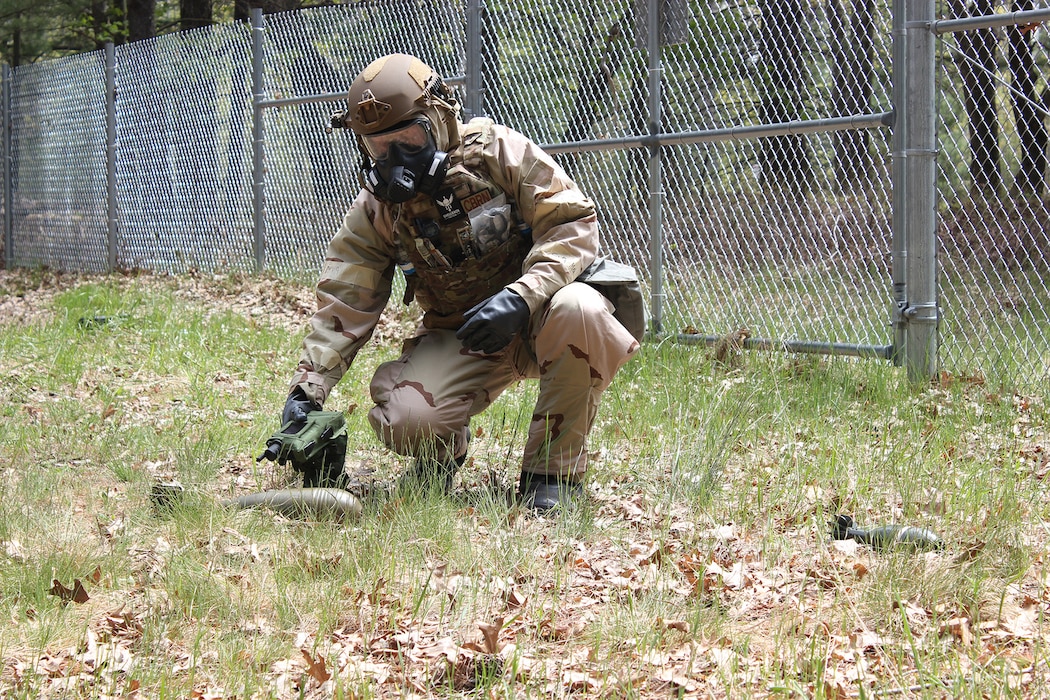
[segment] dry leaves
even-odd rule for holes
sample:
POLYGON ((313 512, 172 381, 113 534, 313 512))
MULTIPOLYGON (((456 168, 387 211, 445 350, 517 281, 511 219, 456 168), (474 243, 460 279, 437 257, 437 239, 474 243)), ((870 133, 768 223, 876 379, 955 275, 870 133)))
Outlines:
POLYGON ((71 588, 68 588, 56 579, 53 579, 49 593, 59 598, 65 603, 72 602, 80 604, 87 602, 90 598, 80 579, 75 579, 71 588))
MULTIPOLYGON (((106 571, 52 581, 48 592, 85 621, 84 636, 40 651, 12 650, 0 677, 0 692, 34 684, 55 696, 140 697, 136 669, 164 665, 176 684, 194 678, 190 696, 202 700, 241 696, 224 685, 219 635, 242 635, 283 652, 254 667, 269 697, 353 697, 359 686, 376 698, 437 697, 455 692, 497 699, 501 683, 552 696, 682 698, 787 695, 851 698, 877 690, 902 696, 945 689, 916 670, 913 649, 951 649, 950 661, 968 674, 996 676, 1018 695, 1032 695, 1049 673, 1039 657, 1049 640, 1045 624, 1050 608, 1050 574, 1039 554, 1047 524, 1034 523, 1033 564, 1020 583, 980 609, 933 605, 914 591, 878 606, 871 586, 887 579, 886 561, 852 540, 827 542, 826 533, 808 529, 817 514, 856 494, 808 475, 804 467, 820 448, 809 435, 765 435, 739 448, 723 473, 727 486, 741 499, 803 473, 791 487, 798 498, 746 523, 721 521, 694 503, 662 503, 628 474, 591 486, 594 526, 582 538, 515 512, 500 522, 470 522, 477 515, 464 511, 459 524, 480 550, 510 532, 530 535, 540 564, 517 571, 485 570, 485 562, 458 567, 432 554, 418 570, 369 583, 365 591, 337 583, 338 623, 319 632, 309 610, 300 611, 306 631, 284 629, 265 596, 265 573, 279 563, 296 566, 321 586, 347 568, 348 555, 311 546, 256 541, 225 523, 189 544, 158 528, 126 548, 130 574, 125 581, 106 571), (190 616, 158 584, 184 547, 198 548, 208 564, 199 579, 252 610, 235 622, 190 616), (163 640, 149 634, 165 624, 192 626, 202 648, 185 648, 174 630, 163 640), (769 690, 769 669, 781 669, 796 685, 788 691, 769 690), (424 600, 417 612, 405 600, 424 600)), ((186 377, 145 377, 116 364, 88 368, 70 397, 95 402, 92 417, 137 428, 170 429, 192 384, 186 377), (119 404, 97 398, 97 388, 114 376, 125 379, 128 399, 119 404)), ((298 332, 313 306, 311 289, 269 279, 190 277, 179 279, 132 278, 126 283, 174 285, 177 295, 298 332)), ((1013 407, 1018 419, 1009 450, 1024 475, 1043 482, 1050 471, 1050 440, 1037 434, 1036 398, 986 395, 979 379, 945 376, 938 391, 924 396, 918 409, 933 422, 952 413, 944 387, 959 383, 972 387, 977 404, 1013 407)), ((968 531, 951 552, 914 559, 911 565, 937 573, 987 555, 985 543, 968 531)), ((90 522, 90 536, 108 548, 140 535, 134 518, 122 515, 90 522)), ((219 488, 246 488, 257 475, 250 454, 224 457, 219 488)), ((917 509, 933 517, 951 516, 955 494, 951 485, 917 489, 917 509)), ((947 466, 967 458, 979 441, 1008 438, 974 434, 938 447, 935 457, 947 466)), ((20 419, 42 422, 60 397, 34 389, 16 410, 20 419)), ((230 398, 244 394, 248 383, 232 370, 208 370, 203 380, 230 398)), ((174 459, 164 454, 140 458, 130 467, 153 480, 175 477, 174 459)), ((0 300, 0 312, 32 320, 31 305, 46 303, 43 289, 21 300, 0 300)), ((4 565, 33 566, 33 555, 14 537, 0 546, 4 565)), ((619 444, 594 454, 594 462, 632 463, 635 447, 619 444)), ((401 318, 383 320, 375 343, 402 335, 401 318)), ((245 426, 257 417, 239 406, 227 409, 222 419, 245 426)), ((477 426, 475 444, 497 439, 477 426)), ((20 624, 35 625, 37 613, 28 610, 20 624)))

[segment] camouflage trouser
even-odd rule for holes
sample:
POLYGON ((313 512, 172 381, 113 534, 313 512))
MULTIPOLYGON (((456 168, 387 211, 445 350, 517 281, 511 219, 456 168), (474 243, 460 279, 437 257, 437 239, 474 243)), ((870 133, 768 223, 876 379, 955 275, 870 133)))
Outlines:
POLYGON ((612 316, 612 305, 591 286, 573 282, 556 293, 545 308, 533 315, 526 337, 517 337, 505 350, 492 356, 466 350, 451 330, 429 330, 405 342, 402 357, 379 366, 370 385, 375 404, 368 417, 379 438, 391 449, 400 454, 445 460, 466 454, 470 418, 489 406, 505 388, 525 378, 540 379, 538 402, 532 416, 522 464, 523 472, 563 476, 581 476, 587 468, 586 438, 594 422, 600 398, 618 369, 639 349, 639 342, 612 316))

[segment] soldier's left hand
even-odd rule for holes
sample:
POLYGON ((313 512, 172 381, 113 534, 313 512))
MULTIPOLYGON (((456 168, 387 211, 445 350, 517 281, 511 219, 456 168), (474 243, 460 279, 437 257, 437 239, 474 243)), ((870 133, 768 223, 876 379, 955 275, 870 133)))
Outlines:
POLYGON ((456 336, 470 350, 493 354, 505 348, 511 341, 525 326, 529 318, 530 312, 527 304, 518 294, 508 289, 503 289, 495 295, 473 307, 464 314, 465 322, 457 331, 456 336))

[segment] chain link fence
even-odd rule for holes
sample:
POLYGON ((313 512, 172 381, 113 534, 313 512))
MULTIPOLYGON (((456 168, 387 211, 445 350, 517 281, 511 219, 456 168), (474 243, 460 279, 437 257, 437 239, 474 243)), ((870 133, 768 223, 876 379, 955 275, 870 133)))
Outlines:
POLYGON ((987 0, 953 0, 945 4, 946 17, 1001 15, 1002 25, 967 30, 965 20, 957 22, 951 33, 943 33, 938 57, 941 91, 938 105, 940 148, 938 187, 940 195, 940 289, 944 320, 941 327, 942 359, 952 366, 991 376, 1014 375, 1045 381, 1050 371, 1048 272, 1050 268, 1050 213, 1046 189, 1047 178, 1048 52, 1047 11, 1036 17, 1014 16, 1014 12, 1032 11, 1037 2, 994 3, 987 0))
MULTIPOLYGON (((264 138, 265 267, 283 276, 313 272, 358 187, 359 156, 350 134, 323 130, 354 75, 376 56, 396 51, 415 53, 455 84, 466 107, 492 116, 547 146, 598 205, 606 252, 640 269, 662 333, 700 342, 742 330, 751 340, 798 349, 889 357, 893 351, 894 264, 892 160, 893 9, 901 0, 764 0, 736 3, 625 0, 536 2, 395 0, 342 5, 267 16, 263 24, 261 130, 253 131, 252 27, 242 24, 216 26, 115 48, 111 63, 99 52, 13 69, 5 78, 11 146, 5 257, 9 264, 98 271, 115 265, 178 272, 193 269, 252 272, 260 258, 253 209, 253 139, 264 138), (112 167, 107 166, 107 76, 114 89, 112 167), (114 200, 107 200, 107 168, 114 172, 114 200)), ((940 360, 945 370, 1033 382, 1046 378, 1048 370, 1045 163, 1022 169, 1026 139, 1045 137, 1034 125, 1045 117, 1046 29, 1025 24, 1026 30, 998 28, 939 34, 939 118, 940 360), (973 123, 996 123, 997 156, 981 149, 973 123), (1028 60, 1031 86, 1019 86, 1015 62, 1028 60), (974 182, 975 173, 997 169, 1001 180, 974 182), (1035 192, 1018 188, 1018 171, 1040 186, 1035 192)), ((937 6, 941 18, 1033 9, 1029 5, 952 1, 937 6)))

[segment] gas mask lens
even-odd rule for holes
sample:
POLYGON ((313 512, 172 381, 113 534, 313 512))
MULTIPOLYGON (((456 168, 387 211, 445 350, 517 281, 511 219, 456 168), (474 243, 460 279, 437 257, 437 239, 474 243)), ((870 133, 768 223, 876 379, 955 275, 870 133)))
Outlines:
POLYGON ((416 120, 385 132, 361 137, 366 150, 375 161, 383 161, 389 156, 391 146, 396 145, 402 154, 413 154, 422 150, 428 145, 430 135, 427 123, 422 120, 416 120))
POLYGON ((364 150, 373 162, 364 166, 364 186, 377 197, 388 202, 399 203, 407 201, 418 194, 434 195, 443 181, 449 165, 447 153, 438 151, 431 133, 429 120, 416 119, 385 132, 359 137, 364 150))

